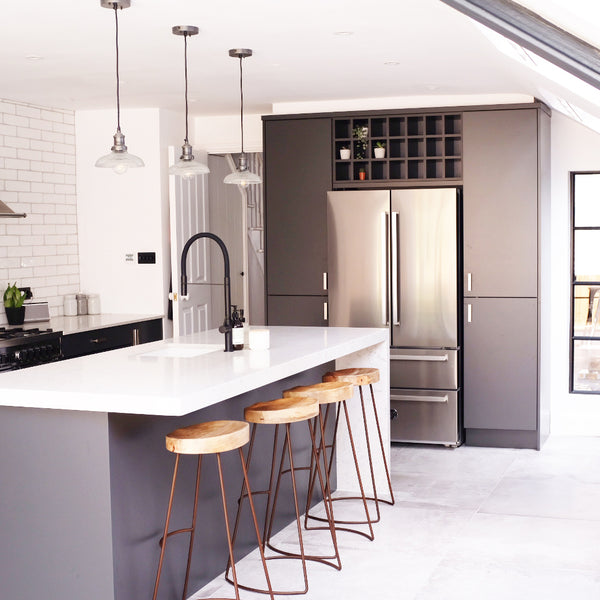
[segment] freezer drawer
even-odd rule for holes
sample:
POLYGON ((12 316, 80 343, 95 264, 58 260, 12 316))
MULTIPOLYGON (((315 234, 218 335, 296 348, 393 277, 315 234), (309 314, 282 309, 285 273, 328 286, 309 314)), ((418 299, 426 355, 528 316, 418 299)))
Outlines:
POLYGON ((438 350, 407 348, 391 348, 390 353, 390 387, 396 388, 458 389, 458 350, 438 350))
POLYGON ((434 443, 454 446, 460 444, 460 437, 458 417, 458 391, 396 389, 392 388, 390 398, 392 411, 396 410, 397 416, 391 420, 391 441, 403 442, 434 443))

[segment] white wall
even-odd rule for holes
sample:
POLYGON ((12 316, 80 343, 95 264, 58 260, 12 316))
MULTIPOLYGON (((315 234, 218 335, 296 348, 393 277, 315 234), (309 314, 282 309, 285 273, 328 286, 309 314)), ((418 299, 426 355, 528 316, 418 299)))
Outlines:
MULTIPOLYGON (((196 117, 193 122, 194 139, 190 141, 194 148, 202 149, 209 153, 217 154, 224 153, 238 153, 241 147, 240 114, 230 116, 196 117)), ((244 114, 244 151, 249 152, 262 152, 262 120, 260 114, 244 114)))
POLYGON ((183 142, 183 119, 179 119, 176 114, 153 108, 122 110, 121 121, 129 152, 142 157, 146 167, 131 170, 118 176, 109 169, 94 168, 95 159, 109 151, 116 126, 115 110, 100 110, 80 111, 76 113, 78 204, 81 277, 81 289, 88 293, 99 292, 103 313, 137 313, 166 315, 170 259, 168 213, 168 170, 167 149, 169 145, 183 142), (156 253, 156 265, 137 264, 137 255, 139 251, 156 253), (133 253, 135 262, 126 262, 126 255, 133 253))
POLYGON ((551 383, 552 399, 551 432, 555 433, 600 435, 600 395, 569 394, 570 294, 570 209, 569 171, 600 170, 600 134, 594 132, 555 111, 552 117, 552 159, 551 256, 552 274, 551 278, 552 302, 551 306, 552 322, 551 340, 552 348, 552 379, 551 383))
MULTIPOLYGON (((79 286, 78 238, 76 205, 75 156, 75 136, 74 115, 72 111, 48 108, 4 100, 0 100, 0 199, 17 212, 28 213, 25 219, 0 219, 0 284, 3 291, 8 281, 32 288, 35 299, 48 301, 51 316, 63 315, 63 294, 78 292, 79 286)), ((0 324, 6 323, 4 311, 0 310, 0 324)))

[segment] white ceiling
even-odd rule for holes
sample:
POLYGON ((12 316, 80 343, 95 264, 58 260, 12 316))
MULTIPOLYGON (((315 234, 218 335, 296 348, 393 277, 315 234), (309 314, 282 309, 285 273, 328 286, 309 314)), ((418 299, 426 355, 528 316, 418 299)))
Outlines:
MULTIPOLYGON (((586 100, 567 84, 560 84, 500 52, 477 24, 438 0, 380 0, 372 3, 361 0, 267 0, 215 2, 196 0, 132 0, 130 8, 119 12, 121 88, 121 107, 160 107, 181 110, 183 106, 183 38, 171 34, 172 25, 197 25, 201 33, 189 40, 190 111, 195 114, 231 114, 239 110, 238 61, 228 56, 228 48, 245 47, 254 49, 254 56, 244 61, 245 105, 247 112, 268 113, 274 103, 435 95, 526 94, 554 102, 559 97, 600 118, 600 102, 586 100)), ((0 96, 6 99, 59 108, 80 109, 110 107, 115 105, 114 12, 100 7, 100 0, 4 0, 0 26, 0 96)), ((569 0, 571 10, 585 0, 569 0)), ((523 0, 535 10, 536 0, 523 0)))

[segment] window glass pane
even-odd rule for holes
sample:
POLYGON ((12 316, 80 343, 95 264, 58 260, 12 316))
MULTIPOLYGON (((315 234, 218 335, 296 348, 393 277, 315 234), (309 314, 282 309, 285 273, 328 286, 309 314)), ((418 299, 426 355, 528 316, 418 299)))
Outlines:
POLYGON ((600 303, 600 286, 589 286, 575 285, 573 302, 574 304, 574 329, 573 334, 576 336, 600 337, 600 313, 598 310, 600 303))
POLYGON ((574 340, 573 363, 573 391, 600 391, 600 341, 574 340))
POLYGON ((586 174, 580 174, 574 175, 574 195, 575 199, 574 208, 574 223, 575 227, 587 227, 600 226, 600 173, 586 174))
POLYGON ((600 230, 576 230, 574 233, 574 273, 576 281, 600 281, 600 230))

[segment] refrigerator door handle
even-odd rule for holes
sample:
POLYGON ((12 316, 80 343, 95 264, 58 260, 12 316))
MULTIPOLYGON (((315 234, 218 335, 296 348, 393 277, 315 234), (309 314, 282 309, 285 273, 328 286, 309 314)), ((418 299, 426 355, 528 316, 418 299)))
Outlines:
POLYGON ((389 356, 391 361, 418 361, 441 362, 447 362, 449 358, 448 354, 440 355, 401 355, 393 354, 389 356))
POLYGON ((380 262, 382 271, 380 295, 381 321, 384 326, 389 326, 389 279, 390 275, 389 254, 390 250, 389 227, 389 215, 386 211, 381 214, 381 235, 380 262))
POLYGON ((392 321, 394 326, 400 326, 400 289, 399 282, 399 248, 398 244, 399 216, 399 212, 391 212, 391 279, 392 301, 392 321))
POLYGON ((416 402, 439 403, 448 403, 448 395, 435 396, 415 395, 404 395, 390 394, 390 400, 403 401, 416 402))

